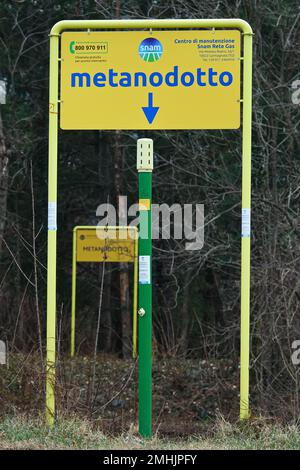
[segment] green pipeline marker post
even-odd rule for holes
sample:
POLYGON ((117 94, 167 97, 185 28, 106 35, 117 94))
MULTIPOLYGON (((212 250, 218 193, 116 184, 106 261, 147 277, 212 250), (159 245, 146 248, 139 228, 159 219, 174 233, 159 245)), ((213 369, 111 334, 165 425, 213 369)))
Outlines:
POLYGON ((138 311, 139 317, 139 419, 139 432, 142 437, 151 438, 152 434, 152 222, 151 209, 152 187, 153 153, 153 143, 152 139, 139 139, 137 142, 137 169, 139 173, 139 246, 138 250, 139 254, 139 307, 138 311))

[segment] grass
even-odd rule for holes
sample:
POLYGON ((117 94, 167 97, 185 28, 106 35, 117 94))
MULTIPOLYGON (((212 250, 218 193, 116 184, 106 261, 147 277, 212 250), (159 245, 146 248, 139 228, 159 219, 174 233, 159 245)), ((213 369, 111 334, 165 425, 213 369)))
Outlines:
POLYGON ((220 418, 216 421, 208 424, 201 436, 192 436, 186 439, 168 439, 157 436, 150 440, 141 439, 134 429, 117 437, 110 437, 104 434, 91 421, 75 418, 77 417, 62 418, 53 429, 49 429, 44 423, 41 417, 31 418, 24 415, 4 416, 0 422, 0 449, 90 449, 115 450, 120 449, 124 450, 141 449, 153 450, 157 449, 166 450, 211 450, 224 449, 228 450, 241 449, 245 450, 256 449, 284 449, 291 450, 300 449, 300 432, 296 425, 284 426, 272 424, 259 420, 244 424, 232 424, 220 418))
POLYGON ((238 390, 238 371, 230 361, 211 361, 163 359, 154 362, 154 427, 157 432, 151 440, 142 440, 136 429, 130 425, 134 418, 136 410, 136 387, 134 375, 126 387, 122 388, 132 367, 131 362, 118 359, 114 356, 99 355, 97 365, 97 391, 92 413, 93 419, 84 418, 90 405, 90 377, 91 363, 89 357, 63 358, 60 363, 57 381, 57 407, 59 418, 57 425, 51 429, 46 426, 43 419, 44 399, 44 377, 40 369, 38 355, 15 354, 10 356, 10 368, 0 368, 0 449, 101 449, 105 450, 158 449, 166 450, 269 449, 300 449, 300 437, 298 416, 290 412, 291 407, 287 398, 284 413, 273 407, 273 419, 267 419, 268 409, 256 409, 257 416, 244 423, 236 422, 239 403, 238 390), (121 404, 114 405, 110 399, 116 395, 121 404), (292 422, 298 425, 283 425, 279 419, 285 422, 292 422), (216 383, 223 385, 216 388, 216 383))

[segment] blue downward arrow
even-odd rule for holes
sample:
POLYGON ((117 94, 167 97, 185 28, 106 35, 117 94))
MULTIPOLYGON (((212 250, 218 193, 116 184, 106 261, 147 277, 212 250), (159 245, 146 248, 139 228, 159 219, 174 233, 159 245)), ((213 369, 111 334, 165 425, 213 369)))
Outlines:
POLYGON ((142 109, 150 125, 153 122, 159 109, 159 107, 154 107, 153 104, 153 93, 148 93, 148 106, 146 107, 142 107, 142 109))

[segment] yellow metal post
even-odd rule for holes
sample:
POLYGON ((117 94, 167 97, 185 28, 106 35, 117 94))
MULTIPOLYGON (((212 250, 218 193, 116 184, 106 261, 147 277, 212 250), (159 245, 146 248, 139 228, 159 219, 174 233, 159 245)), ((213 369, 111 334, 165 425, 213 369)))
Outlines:
POLYGON ((133 333, 133 347, 132 354, 134 360, 137 356, 137 307, 138 285, 138 240, 137 233, 135 233, 135 246, 134 267, 134 278, 133 299, 133 330, 132 335, 133 333))
POLYGON ((244 40, 243 67, 243 118, 242 141, 242 227, 241 250, 241 329, 240 352, 240 420, 248 419, 250 415, 249 406, 249 368, 250 346, 250 241, 251 219, 251 131, 252 109, 252 32, 246 32, 243 36, 244 40))
POLYGON ((58 115, 58 64, 59 38, 57 34, 52 34, 50 38, 50 71, 49 94, 49 144, 48 177, 48 245, 47 268, 47 341, 46 364, 46 420, 49 425, 53 425, 55 421, 55 372, 56 350, 56 247, 57 223, 56 219, 57 207, 57 137, 58 115))
MULTIPOLYGON (((252 29, 246 21, 239 19, 174 19, 150 20, 72 20, 60 21, 53 26, 50 36, 50 94, 49 139, 49 193, 48 197, 50 225, 48 231, 48 261, 47 284, 47 349, 46 372, 46 415, 48 424, 53 424, 55 415, 55 400, 54 396, 55 378, 55 339, 56 317, 56 214, 57 192, 57 129, 58 107, 58 64, 59 36, 63 30, 100 29, 140 29, 159 28, 163 29, 200 28, 236 28, 242 31, 244 40, 243 102, 243 139, 242 162, 243 167, 242 186, 242 208, 245 219, 250 218, 251 184, 251 89, 252 49, 252 29)), ((241 349, 240 414, 241 419, 249 418, 249 369, 250 279, 250 234, 242 236, 241 249, 241 349)))
POLYGON ((76 301, 76 274, 77 272, 76 267, 77 243, 77 239, 76 234, 77 228, 76 226, 73 230, 73 235, 72 258, 72 286, 71 309, 71 357, 73 357, 75 352, 75 321, 76 301))
POLYGON ((58 35, 63 31, 70 30, 95 29, 142 29, 157 28, 161 29, 208 28, 225 28, 238 29, 245 33, 252 33, 252 30, 249 24, 244 20, 236 18, 229 18, 227 19, 147 19, 145 20, 141 19, 103 20, 64 20, 60 21, 54 25, 51 31, 51 35, 55 34, 58 35))

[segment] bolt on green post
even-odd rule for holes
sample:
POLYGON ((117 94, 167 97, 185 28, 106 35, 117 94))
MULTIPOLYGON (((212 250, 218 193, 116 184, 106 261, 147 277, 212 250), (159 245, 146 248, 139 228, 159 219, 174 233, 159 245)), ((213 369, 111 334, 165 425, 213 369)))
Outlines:
POLYGON ((152 188, 153 152, 153 140, 144 138, 137 141, 137 168, 139 175, 139 284, 139 307, 138 311, 139 315, 139 409, 139 432, 143 438, 152 438, 152 217, 151 210, 152 188))

